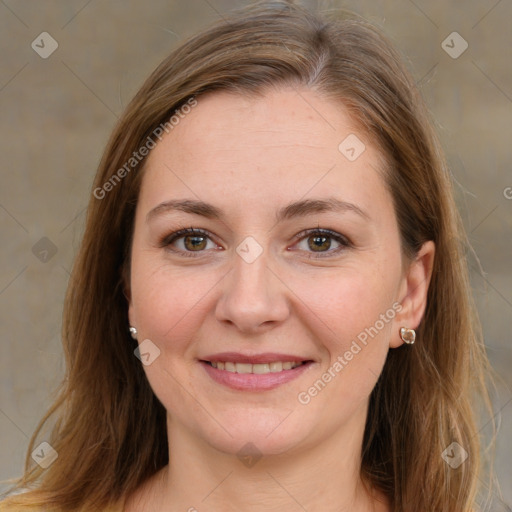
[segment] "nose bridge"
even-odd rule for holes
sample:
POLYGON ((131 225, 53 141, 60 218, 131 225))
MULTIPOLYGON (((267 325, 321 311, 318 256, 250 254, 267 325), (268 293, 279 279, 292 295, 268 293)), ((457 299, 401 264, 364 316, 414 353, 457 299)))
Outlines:
POLYGON ((248 237, 237 246, 232 256, 232 270, 228 278, 224 282, 222 294, 217 306, 217 318, 235 324, 242 330, 250 331, 256 329, 264 323, 281 321, 285 319, 288 313, 288 308, 285 294, 272 270, 268 250, 261 245, 252 237, 248 237))
POLYGON ((237 248, 237 254, 233 256, 233 278, 234 292, 249 296, 250 295, 256 299, 260 297, 264 297, 268 295, 268 282, 270 270, 268 264, 269 263, 268 252, 262 249, 261 254, 255 253, 255 249, 244 243, 237 248))

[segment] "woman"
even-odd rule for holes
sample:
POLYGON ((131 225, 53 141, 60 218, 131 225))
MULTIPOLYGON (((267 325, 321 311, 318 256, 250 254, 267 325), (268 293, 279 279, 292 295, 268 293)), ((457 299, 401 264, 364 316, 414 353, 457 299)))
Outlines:
POLYGON ((271 2, 235 14, 182 44, 151 75, 126 110, 107 147, 94 183, 83 241, 69 285, 62 329, 68 370, 58 400, 44 418, 30 443, 26 472, 17 489, 31 489, 6 500, 4 510, 226 511, 313 510, 466 512, 474 510, 479 467, 479 446, 472 405, 475 390, 486 396, 483 381, 486 362, 470 297, 466 265, 458 248, 464 232, 454 205, 449 174, 420 95, 396 52, 375 29, 356 19, 328 20, 290 4, 271 2), (51 436, 40 446, 39 431, 53 416, 57 419, 51 436))

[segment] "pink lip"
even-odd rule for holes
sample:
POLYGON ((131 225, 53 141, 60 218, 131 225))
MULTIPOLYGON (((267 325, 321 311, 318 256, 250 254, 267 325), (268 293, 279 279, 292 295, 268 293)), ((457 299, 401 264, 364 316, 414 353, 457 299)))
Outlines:
MULTIPOLYGON (((205 369, 209 376, 218 383, 236 390, 245 391, 261 391, 273 389, 298 377, 308 370, 314 362, 310 361, 295 368, 274 373, 260 374, 240 374, 215 368, 203 360, 199 362, 205 369)), ((260 362, 285 361, 300 361, 300 359, 294 358, 286 359, 278 359, 274 358, 269 361, 257 361, 260 362)), ((225 359, 219 358, 219 361, 249 362, 246 357, 239 361, 236 361, 230 357, 225 359)), ((257 364, 256 362, 251 364, 257 364)))
POLYGON ((267 353, 263 353, 250 356, 235 352, 226 352, 222 353, 219 353, 207 356, 201 358, 202 361, 217 362, 225 362, 227 361, 236 363, 259 364, 275 362, 298 362, 309 361, 309 358, 296 355, 289 354, 267 353))

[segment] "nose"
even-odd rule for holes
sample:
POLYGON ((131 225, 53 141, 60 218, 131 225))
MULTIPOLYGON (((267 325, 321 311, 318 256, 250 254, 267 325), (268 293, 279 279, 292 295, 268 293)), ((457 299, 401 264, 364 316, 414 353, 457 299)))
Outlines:
POLYGON ((248 263, 234 251, 232 269, 222 281, 222 292, 216 306, 216 318, 221 322, 228 323, 235 326, 241 331, 247 333, 258 333, 277 325, 285 320, 290 315, 290 307, 287 293, 288 289, 278 276, 276 271, 270 267, 266 252, 260 255, 255 261, 248 263))

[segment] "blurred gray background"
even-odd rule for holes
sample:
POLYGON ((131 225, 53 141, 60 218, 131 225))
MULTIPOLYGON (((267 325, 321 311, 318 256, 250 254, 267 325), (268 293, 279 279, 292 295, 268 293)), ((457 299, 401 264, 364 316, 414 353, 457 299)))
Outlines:
MULTIPOLYGON (((69 272, 83 230, 84 210, 89 197, 93 176, 110 132, 124 107, 151 71, 180 41, 232 9, 251 2, 227 0, 147 1, 94 0, 0 0, 0 55, 1 169, 0 222, 2 245, 0 256, 0 308, 2 335, 0 366, 0 480, 20 475, 29 437, 48 406, 64 370, 60 336, 61 313, 69 272)), ((512 219, 511 127, 512 113, 512 1, 476 0, 455 2, 416 0, 321 1, 321 9, 347 8, 380 26, 404 55, 434 117, 457 184, 457 199, 470 239, 484 272, 478 272, 476 260, 471 256, 472 282, 491 362, 501 378, 493 400, 499 429, 495 465, 503 495, 497 497, 492 510, 506 511, 512 503, 512 348, 510 339, 512 311, 511 237, 512 219)))

